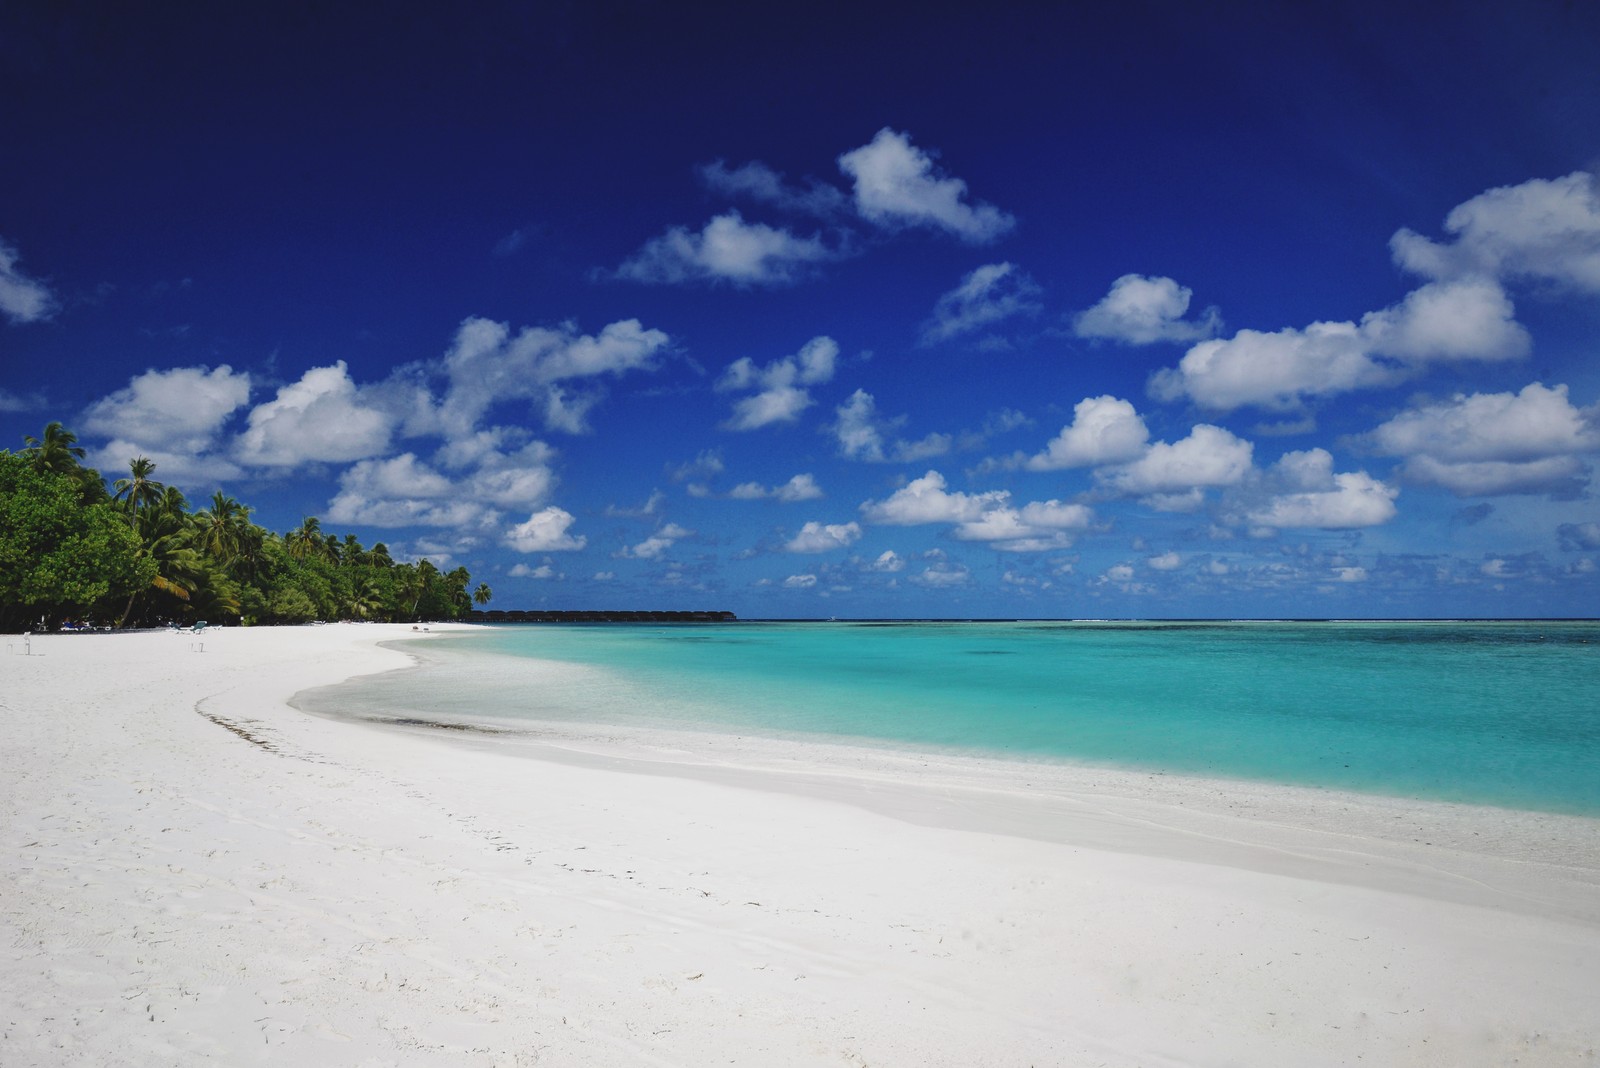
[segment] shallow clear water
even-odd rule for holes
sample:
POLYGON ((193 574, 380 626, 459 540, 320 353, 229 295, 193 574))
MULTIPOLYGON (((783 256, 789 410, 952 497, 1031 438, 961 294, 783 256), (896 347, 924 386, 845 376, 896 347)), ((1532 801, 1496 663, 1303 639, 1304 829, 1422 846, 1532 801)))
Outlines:
POLYGON ((1600 816, 1600 623, 1483 623, 1159 623, 741 624, 700 626, 510 626, 428 642, 422 669, 355 681, 303 697, 305 708, 360 714, 512 718, 701 728, 750 733, 833 735, 882 744, 1121 765, 1600 816), (536 661, 573 665, 552 673, 536 661))

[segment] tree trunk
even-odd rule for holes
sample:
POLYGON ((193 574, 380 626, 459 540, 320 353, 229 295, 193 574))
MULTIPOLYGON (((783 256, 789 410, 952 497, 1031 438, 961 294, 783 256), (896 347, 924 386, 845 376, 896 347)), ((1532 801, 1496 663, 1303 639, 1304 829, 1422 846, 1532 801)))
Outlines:
POLYGON ((135 591, 129 598, 127 604, 117 625, 117 629, 124 629, 131 614, 138 591, 135 591))

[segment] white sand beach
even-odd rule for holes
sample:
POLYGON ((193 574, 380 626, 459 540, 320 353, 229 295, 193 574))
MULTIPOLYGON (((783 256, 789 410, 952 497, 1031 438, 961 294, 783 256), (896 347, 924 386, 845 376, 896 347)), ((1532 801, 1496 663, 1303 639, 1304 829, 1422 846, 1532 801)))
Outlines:
POLYGON ((414 637, 410 626, 346 625, 207 632, 8 637, 0 668, 0 1065, 519 1065, 1600 1065, 1600 821, 1046 765, 992 763, 763 740, 612 732, 485 736, 318 718, 286 704, 296 691, 408 663, 380 641, 414 637))

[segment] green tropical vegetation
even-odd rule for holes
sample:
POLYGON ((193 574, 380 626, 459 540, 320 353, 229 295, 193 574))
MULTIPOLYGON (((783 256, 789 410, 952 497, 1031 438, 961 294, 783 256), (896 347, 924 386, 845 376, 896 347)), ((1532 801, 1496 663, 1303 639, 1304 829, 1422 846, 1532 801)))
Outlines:
POLYGON ((381 541, 367 549, 355 536, 326 533, 315 516, 281 536, 252 522, 250 507, 218 490, 205 507, 195 511, 179 490, 156 479, 156 464, 144 456, 132 458, 127 475, 108 488, 99 472, 82 464, 85 454, 71 431, 54 421, 16 453, 0 449, 0 629, 55 628, 69 621, 105 626, 135 627, 204 620, 211 624, 288 624, 324 619, 408 621, 461 618, 490 597, 487 584, 470 593, 470 574, 462 566, 444 573, 428 559, 398 564, 381 541))

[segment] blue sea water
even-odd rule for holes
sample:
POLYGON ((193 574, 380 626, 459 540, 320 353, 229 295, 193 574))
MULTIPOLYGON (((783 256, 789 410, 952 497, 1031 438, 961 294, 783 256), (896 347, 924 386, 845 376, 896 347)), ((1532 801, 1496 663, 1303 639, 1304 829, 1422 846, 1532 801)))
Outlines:
POLYGON ((516 718, 844 738, 857 742, 1031 759, 1054 759, 1600 816, 1600 622, 1017 623, 749 623, 695 626, 507 626, 430 641, 421 668, 346 684, 304 697, 305 708, 372 715, 516 718), (539 661, 565 662, 580 670, 541 673, 539 661))

